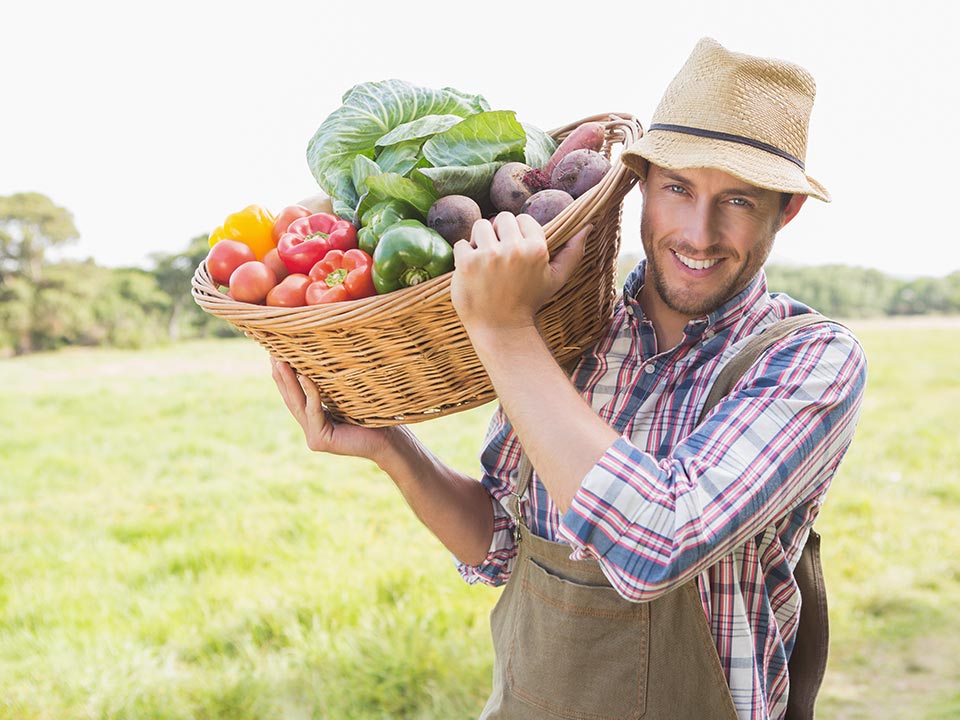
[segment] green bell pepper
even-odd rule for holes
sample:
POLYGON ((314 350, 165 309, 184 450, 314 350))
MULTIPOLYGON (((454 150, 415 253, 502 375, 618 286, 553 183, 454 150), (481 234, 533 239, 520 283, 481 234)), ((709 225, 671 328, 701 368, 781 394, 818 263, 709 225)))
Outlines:
POLYGON ((372 256, 383 232, 389 227, 399 221, 405 219, 411 218, 417 213, 404 202, 392 199, 388 199, 375 203, 361 215, 361 227, 357 234, 359 247, 372 256))
POLYGON ((454 262, 452 246, 437 232, 416 219, 405 219, 395 223, 384 230, 374 252, 372 278, 378 293, 382 294, 403 288, 413 286, 453 270, 454 262))

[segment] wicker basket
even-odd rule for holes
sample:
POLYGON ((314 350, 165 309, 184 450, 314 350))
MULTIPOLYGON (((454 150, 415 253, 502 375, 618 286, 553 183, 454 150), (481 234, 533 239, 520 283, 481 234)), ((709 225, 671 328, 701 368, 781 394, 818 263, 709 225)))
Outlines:
MULTIPOLYGON (((450 301, 450 273, 410 288, 383 295, 343 303, 295 308, 279 308, 237 302, 224 295, 212 281, 204 262, 197 268, 192 281, 192 296, 205 311, 228 321, 318 385, 325 406, 338 420, 371 427, 413 423, 467 410, 495 399, 495 394, 487 374, 478 359, 450 301)), ((615 300, 623 199, 637 178, 620 163, 615 149, 626 147, 643 133, 639 124, 629 113, 592 116, 550 132, 558 142, 584 121, 602 121, 606 127, 605 154, 612 159, 612 167, 601 183, 576 200, 545 227, 549 248, 554 252, 588 222, 594 224, 581 263, 565 286, 542 308, 538 316, 541 332, 559 363, 568 363, 599 339, 606 328, 615 300)))

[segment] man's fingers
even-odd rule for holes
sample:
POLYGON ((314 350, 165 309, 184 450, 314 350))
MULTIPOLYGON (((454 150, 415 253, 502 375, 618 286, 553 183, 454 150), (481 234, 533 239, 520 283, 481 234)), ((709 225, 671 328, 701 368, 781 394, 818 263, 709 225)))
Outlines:
POLYGON ((516 216, 516 226, 524 238, 545 238, 542 227, 536 219, 529 215, 524 213, 516 216))
POLYGON ((482 219, 475 222, 472 228, 471 237, 471 244, 474 248, 482 250, 494 248, 498 242, 497 234, 493 223, 485 219, 482 219))
POLYGON ((587 225, 579 231, 556 252, 551 263, 557 275, 565 280, 571 275, 583 256, 586 238, 593 229, 593 225, 587 225))
POLYGON ((289 406, 289 400, 296 396, 295 379, 295 375, 292 369, 287 363, 280 361, 275 358, 271 358, 272 372, 272 376, 282 396, 289 406))
POLYGON ((453 246, 454 264, 456 268, 461 268, 469 255, 475 248, 471 241, 460 239, 453 246))
POLYGON ((516 216, 512 213, 506 211, 502 211, 496 215, 493 221, 493 228, 496 232, 497 236, 501 242, 517 242, 522 240, 526 234, 521 227, 519 220, 521 216, 516 216))
POLYGON ((315 383, 308 377, 301 375, 297 375, 297 381, 303 392, 305 399, 305 407, 308 417, 314 414, 323 412, 319 391, 315 383))
POLYGON ((314 382, 306 376, 298 375, 297 379, 305 399, 304 416, 305 420, 302 424, 308 447, 316 451, 327 449, 327 443, 329 439, 329 420, 321 400, 319 390, 314 382))
POLYGON ((272 357, 272 376, 288 409, 301 427, 307 440, 307 446, 314 450, 322 450, 328 430, 328 421, 318 387, 310 378, 298 374, 286 363, 272 357))
POLYGON ((288 409, 300 425, 304 426, 308 419, 306 394, 294 370, 286 363, 272 357, 272 376, 283 400, 288 409))

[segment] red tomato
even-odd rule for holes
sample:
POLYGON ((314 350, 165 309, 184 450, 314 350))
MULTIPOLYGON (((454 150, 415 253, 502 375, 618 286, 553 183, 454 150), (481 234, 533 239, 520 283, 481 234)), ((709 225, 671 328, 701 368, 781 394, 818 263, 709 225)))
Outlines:
POLYGON ((283 262, 279 255, 278 248, 273 248, 265 254, 262 261, 270 267, 274 272, 278 281, 280 281, 290 274, 289 270, 283 262))
POLYGON ((229 285, 231 275, 237 267, 246 262, 256 260, 254 252, 249 246, 237 240, 225 239, 217 242, 210 250, 207 257, 207 267, 213 281, 219 285, 229 285))
POLYGON ((262 304, 268 292, 278 283, 273 270, 261 261, 254 260, 243 263, 233 272, 230 278, 230 296, 236 301, 249 303, 262 304))
POLYGON ((278 243, 279 239, 287 230, 292 221, 308 216, 314 212, 300 204, 296 204, 284 208, 278 215, 273 225, 272 234, 274 245, 278 243))
POLYGON ((306 304, 305 297, 306 289, 314 280, 307 275, 298 273, 294 273, 285 277, 267 293, 266 302, 267 306, 288 307, 300 307, 306 304))

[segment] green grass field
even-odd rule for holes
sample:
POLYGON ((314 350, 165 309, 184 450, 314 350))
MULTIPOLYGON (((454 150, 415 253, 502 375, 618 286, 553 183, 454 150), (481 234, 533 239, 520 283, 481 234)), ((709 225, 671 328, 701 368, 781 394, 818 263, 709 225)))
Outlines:
MULTIPOLYGON (((366 461, 310 455, 270 380, 266 354, 250 339, 190 343, 142 352, 76 350, 0 361, 0 718, 13 720, 124 719, 476 718, 488 692, 491 663, 488 617, 499 591, 464 585, 445 550, 417 523, 390 482, 366 461)), ((864 326, 860 333, 870 360, 869 388, 859 434, 838 476, 817 527, 823 535, 832 627, 831 660, 819 707, 820 718, 960 718, 960 449, 956 438, 960 415, 960 328, 864 326)), ((412 427, 444 460, 475 475, 477 450, 490 412, 489 406, 412 427)))

